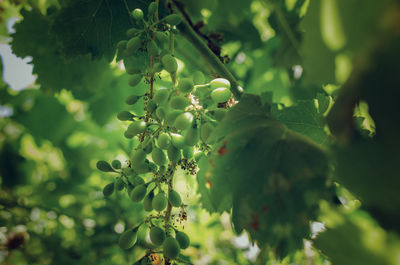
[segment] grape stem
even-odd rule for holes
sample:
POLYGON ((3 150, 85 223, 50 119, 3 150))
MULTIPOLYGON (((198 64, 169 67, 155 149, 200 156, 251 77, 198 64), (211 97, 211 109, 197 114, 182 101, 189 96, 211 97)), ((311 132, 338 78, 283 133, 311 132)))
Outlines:
MULTIPOLYGON (((198 35, 188 23, 186 19, 182 18, 182 22, 176 26, 182 35, 190 41, 191 43, 200 53, 205 59, 215 70, 220 76, 225 78, 229 80, 231 84, 231 88, 230 89, 234 96, 236 100, 240 99, 243 92, 243 90, 234 76, 213 52, 209 48, 206 44, 198 35)), ((175 9, 179 10, 178 8, 175 9)))

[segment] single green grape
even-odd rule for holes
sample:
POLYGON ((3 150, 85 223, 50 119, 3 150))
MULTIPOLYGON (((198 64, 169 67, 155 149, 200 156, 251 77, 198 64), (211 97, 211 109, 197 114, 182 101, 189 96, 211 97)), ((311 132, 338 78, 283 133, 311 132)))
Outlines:
POLYGON ((230 89, 231 85, 229 81, 230 80, 228 80, 224 78, 215 78, 217 79, 213 79, 209 84, 210 84, 210 88, 213 90, 218 88, 223 87, 230 89))
POLYGON ((169 259, 173 259, 177 257, 180 251, 180 247, 178 242, 175 238, 171 237, 167 237, 164 241, 163 246, 164 256, 169 259))
POLYGON ((134 176, 132 179, 132 183, 135 187, 141 185, 145 184, 145 182, 143 178, 139 176, 134 176))
POLYGON ((168 195, 168 199, 172 206, 176 207, 180 207, 182 203, 180 195, 174 190, 170 190, 169 194, 168 195))
POLYGON ((156 111, 156 117, 160 120, 164 120, 164 119, 166 116, 167 111, 165 107, 161 106, 157 108, 156 111))
POLYGON ((135 136, 135 135, 143 133, 146 130, 147 124, 145 121, 142 121, 138 120, 140 121, 135 121, 130 124, 127 129, 127 131, 131 134, 135 136))
POLYGON ((149 164, 144 161, 143 162, 135 163, 132 164, 133 169, 139 174, 144 174, 149 172, 150 171, 149 164))
POLYGON ((185 146, 186 145, 185 140, 183 135, 176 133, 171 133, 171 141, 172 145, 179 149, 183 149, 185 146))
POLYGON ((184 158, 189 159, 193 158, 194 154, 194 146, 187 146, 182 149, 182 154, 184 158))
POLYGON ((192 113, 188 112, 183 112, 185 113, 180 114, 176 119, 174 123, 174 127, 179 130, 184 130, 190 127, 194 119, 194 117, 192 113))
POLYGON ((137 51, 141 46, 142 45, 142 41, 139 36, 137 36, 132 38, 127 42, 126 47, 126 52, 130 55, 137 51))
POLYGON ((136 20, 142 20, 144 17, 143 11, 141 9, 137 8, 133 10, 132 13, 132 17, 136 20))
POLYGON ((152 201, 154 197, 154 192, 155 191, 151 190, 148 195, 147 194, 143 201, 144 210, 149 212, 153 210, 152 203, 152 201))
POLYGON ((125 186, 125 184, 123 180, 121 179, 123 178, 118 178, 114 184, 115 189, 119 191, 123 190, 125 186))
POLYGON ((169 39, 169 37, 165 32, 157 31, 155 33, 154 31, 155 37, 155 39, 161 43, 168 43, 169 39))
POLYGON ((141 98, 135 95, 131 95, 127 97, 125 101, 126 104, 131 105, 133 105, 141 98))
POLYGON ((119 246, 123 249, 128 249, 132 247, 136 243, 137 239, 137 228, 133 229, 131 228, 123 233, 120 237, 119 240, 119 246))
POLYGON ((134 188, 131 192, 130 195, 131 200, 135 202, 139 202, 139 201, 143 200, 146 194, 147 189, 146 185, 142 184, 135 187, 134 188))
POLYGON ((164 19, 167 23, 173 26, 178 25, 182 20, 180 16, 176 14, 173 14, 166 16, 164 19))
POLYGON ((203 123, 201 127, 200 136, 201 140, 205 142, 205 143, 209 143, 207 141, 209 136, 213 130, 215 128, 209 123, 204 123, 204 125, 203 123))
POLYGON ((199 128, 191 126, 187 131, 185 137, 185 143, 190 146, 194 146, 198 143, 200 136, 199 128))
POLYGON ((141 30, 136 28, 131 28, 126 31, 126 36, 130 39, 136 36, 141 30))
POLYGON ((157 140, 158 146, 162 149, 168 149, 169 145, 170 147, 171 141, 171 136, 170 138, 169 134, 163 132, 161 133, 160 133, 157 140))
POLYGON ((157 88, 159 89, 155 91, 153 99, 154 100, 156 104, 161 105, 167 102, 167 101, 169 97, 169 89, 165 87, 160 87, 161 88, 157 88))
POLYGON ((167 204, 167 199, 164 192, 160 192, 154 197, 152 201, 152 205, 155 210, 159 212, 163 211, 166 208, 167 204))
POLYGON ((231 96, 231 92, 230 92, 229 88, 223 87, 222 87, 214 89, 211 93, 211 99, 216 103, 220 103, 225 102, 229 100, 231 96))
POLYGON ((149 236, 150 234, 150 238, 153 244, 157 246, 161 245, 164 242, 165 238, 165 231, 159 227, 158 226, 154 226, 150 229, 149 236))
POLYGON ((135 116, 128 111, 120 111, 117 115, 118 120, 123 121, 133 120, 131 119, 135 116))
POLYGON ((147 43, 147 51, 150 56, 157 56, 159 52, 159 50, 156 44, 153 40, 152 40, 147 43))
POLYGON ((112 182, 108 184, 103 188, 103 195, 106 197, 111 196, 114 191, 114 182, 112 182))
POLYGON ((165 54, 161 59, 161 61, 163 65, 167 72, 172 73, 170 74, 176 73, 178 66, 176 59, 172 55, 168 54, 165 54))
POLYGON ((166 157, 166 156, 163 151, 159 148, 154 148, 152 152, 152 158, 155 163, 160 166, 165 164, 167 162, 166 157))
POLYGON ((177 241, 178 241, 179 245, 181 249, 186 249, 190 244, 190 240, 187 234, 183 232, 179 231, 177 231, 175 236, 177 241))
POLYGON ((181 150, 177 148, 171 144, 167 150, 168 158, 171 162, 176 163, 181 159, 181 150))
POLYGON ((178 88, 181 92, 185 94, 189 93, 193 90, 194 86, 193 80, 190 78, 181 78, 178 84, 178 88))
POLYGON ((103 160, 99 161, 98 161, 96 165, 97 169, 98 169, 104 172, 115 172, 114 170, 109 163, 103 160))
POLYGON ((188 99, 182 96, 173 96, 170 100, 170 105, 173 109, 184 110, 190 103, 188 99))
POLYGON ((132 161, 134 164, 138 164, 144 162, 146 157, 146 153, 143 149, 139 149, 135 151, 132 156, 132 161))
POLYGON ((148 7, 148 17, 150 18, 154 16, 158 7, 156 2, 151 2, 148 7))

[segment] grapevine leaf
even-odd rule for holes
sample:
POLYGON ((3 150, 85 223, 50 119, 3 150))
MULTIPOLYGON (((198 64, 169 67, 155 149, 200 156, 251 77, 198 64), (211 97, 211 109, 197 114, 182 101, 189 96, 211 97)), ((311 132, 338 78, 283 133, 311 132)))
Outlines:
POLYGON ((219 140, 208 159, 210 164, 208 172, 208 180, 212 183, 209 196, 217 211, 223 210, 228 211, 232 205, 233 222, 236 230, 246 229, 254 240, 263 245, 268 244, 278 246, 280 255, 284 256, 291 250, 301 248, 303 238, 308 236, 309 231, 308 222, 314 218, 319 199, 324 198, 329 198, 329 189, 326 185, 327 168, 327 159, 323 151, 314 143, 307 138, 289 129, 280 122, 270 117, 267 107, 262 105, 259 97, 247 94, 242 96, 241 101, 229 111, 219 125, 212 134, 213 140, 219 140), (226 199, 231 195, 233 204, 227 204, 226 199))
POLYGON ((29 11, 23 9, 21 13, 24 19, 15 26, 16 33, 12 34, 13 41, 11 42, 13 53, 20 57, 32 56, 33 72, 38 75, 37 83, 41 84, 41 89, 46 92, 54 93, 59 91, 64 88, 73 91, 74 96, 80 99, 86 98, 97 91, 103 80, 101 78, 109 68, 108 64, 104 60, 100 61, 93 61, 87 56, 77 58, 67 61, 60 56, 60 52, 55 37, 49 33, 51 18, 43 15, 36 8, 29 11))
POLYGON ((301 101, 298 101, 296 105, 278 110, 277 108, 273 108, 272 111, 274 117, 284 123, 288 128, 298 132, 304 135, 309 137, 317 143, 322 145, 326 145, 328 140, 328 136, 324 129, 323 116, 319 113, 314 101, 310 100, 306 101, 305 100, 301 101))
MULTIPOLYGON (((76 0, 70 2, 68 6, 62 9, 57 13, 51 30, 56 36, 62 47, 62 51, 66 57, 73 57, 90 54, 93 58, 98 59, 105 57, 109 62, 113 59, 115 52, 117 42, 126 38, 125 32, 132 26, 129 16, 129 13, 123 1, 97 0, 92 0, 80 1, 76 0)), ((129 10, 140 8, 147 11, 147 1, 126 0, 129 10)))

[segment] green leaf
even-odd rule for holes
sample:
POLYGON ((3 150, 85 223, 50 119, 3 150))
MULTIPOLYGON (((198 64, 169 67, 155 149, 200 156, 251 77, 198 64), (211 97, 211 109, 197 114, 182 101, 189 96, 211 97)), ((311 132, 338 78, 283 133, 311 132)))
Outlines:
POLYGON ((89 56, 85 56, 67 60, 61 56, 59 47, 55 37, 49 31, 50 25, 52 21, 51 17, 42 15, 38 10, 34 9, 30 11, 22 10, 21 14, 25 18, 15 26, 16 31, 12 36, 13 39, 11 43, 13 53, 22 58, 32 56, 33 71, 38 77, 36 82, 40 84, 43 91, 53 93, 57 92, 64 88, 73 91, 74 96, 80 99, 84 99, 93 94, 98 90, 102 82, 102 77, 106 71, 109 71, 109 66, 105 60, 95 61, 90 60, 89 56))
POLYGON ((326 155, 320 147, 305 137, 289 129, 280 122, 272 118, 268 112, 268 106, 263 106, 259 97, 245 94, 239 103, 230 110, 212 134, 213 139, 219 140, 212 152, 200 165, 201 169, 198 176, 203 202, 214 211, 229 211, 233 204, 232 217, 236 231, 247 230, 253 239, 261 245, 277 246, 279 250, 279 255, 284 256, 292 250, 302 247, 303 238, 307 237, 309 233, 309 221, 315 218, 318 201, 323 198, 329 198, 330 190, 326 182, 328 168, 326 155), (204 181, 209 182, 208 188, 204 181))
POLYGON ((78 56, 90 54, 94 59, 106 58, 106 60, 111 61, 115 55, 116 45, 119 41, 126 38, 125 33, 132 25, 129 17, 129 11, 136 8, 147 9, 147 5, 146 1, 142 1, 126 0, 129 10, 127 11, 124 1, 96 0, 89 0, 83 1, 75 0, 69 2, 68 6, 64 7, 55 15, 54 22, 51 31, 56 35, 65 56, 70 58, 78 56))
POLYGON ((319 144, 323 145, 327 145, 329 139, 327 133, 324 128, 323 116, 319 113, 317 108, 313 100, 302 100, 298 101, 296 105, 278 110, 276 107, 272 108, 272 115, 286 125, 290 129, 298 132, 310 138, 319 144))

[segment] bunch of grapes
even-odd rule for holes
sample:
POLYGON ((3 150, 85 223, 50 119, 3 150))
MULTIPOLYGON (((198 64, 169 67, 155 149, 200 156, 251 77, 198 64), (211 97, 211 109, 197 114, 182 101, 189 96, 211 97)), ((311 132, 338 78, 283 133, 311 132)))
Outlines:
MULTIPOLYGON (((180 210, 180 216, 186 216, 185 209, 180 196, 173 186, 173 177, 179 164, 190 174, 195 174, 196 162, 211 149, 209 138, 212 131, 225 114, 227 105, 232 102, 229 81, 223 78, 216 78, 206 84, 204 74, 196 71, 192 77, 177 77, 178 64, 174 54, 174 34, 178 33, 175 26, 181 22, 182 17, 174 13, 158 19, 158 2, 153 2, 149 5, 146 21, 142 10, 136 9, 131 12, 135 26, 127 31, 128 39, 120 41, 117 46, 117 60, 123 59, 126 71, 130 75, 129 84, 134 89, 142 80, 149 85, 149 90, 143 96, 145 111, 143 116, 137 116, 129 111, 120 111, 116 117, 128 125, 124 135, 128 139, 136 138, 139 143, 133 150, 127 165, 123 167, 119 160, 112 161, 111 165, 105 161, 99 161, 96 166, 100 171, 118 173, 115 181, 106 185, 103 190, 104 196, 111 196, 114 190, 121 191, 126 190, 131 200, 136 203, 142 203, 144 210, 150 213, 142 223, 128 229, 121 235, 119 242, 120 248, 127 249, 133 247, 137 239, 137 231, 141 225, 148 225, 150 239, 156 249, 150 250, 137 264, 151 263, 153 252, 162 253, 168 265, 172 260, 179 261, 180 250, 189 247, 190 239, 186 233, 177 229, 172 223, 171 212, 174 207, 180 210), (170 86, 158 86, 157 82, 163 70, 167 71, 171 78, 170 86)), ((133 105, 139 101, 140 96, 132 95, 126 99, 126 104, 133 105)))

